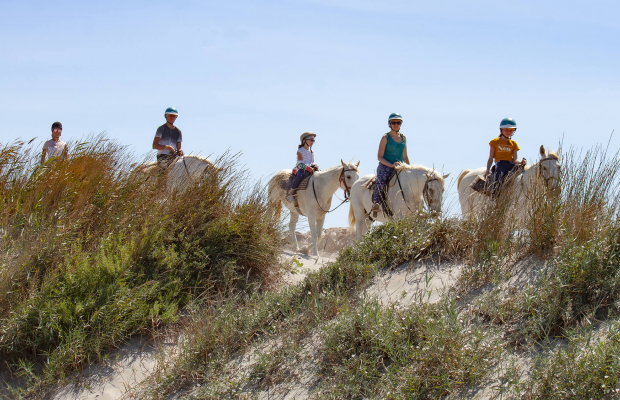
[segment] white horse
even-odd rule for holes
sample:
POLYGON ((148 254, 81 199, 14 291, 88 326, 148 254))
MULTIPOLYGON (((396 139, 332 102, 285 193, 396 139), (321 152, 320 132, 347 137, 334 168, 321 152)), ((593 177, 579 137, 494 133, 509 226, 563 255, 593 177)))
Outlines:
MULTIPOLYGON (((302 214, 307 217, 310 229, 313 246, 313 255, 318 256, 318 248, 317 243, 321 236, 326 213, 330 210, 332 198, 338 188, 344 190, 347 197, 353 184, 359 177, 359 164, 345 163, 341 160, 341 164, 321 171, 314 172, 310 178, 306 190, 297 190, 297 197, 299 208, 302 214)), ((284 181, 288 182, 291 170, 287 169, 279 172, 268 182, 269 200, 275 216, 279 220, 282 203, 290 210, 290 217, 289 228, 294 249, 299 250, 295 234, 296 225, 300 215, 294 204, 286 199, 287 191, 281 187, 280 182, 284 181)))
MULTIPOLYGON (((445 183, 445 179, 450 174, 442 175, 433 169, 418 165, 404 165, 396 167, 397 173, 389 182, 388 197, 393 217, 398 218, 413 213, 419 213, 422 209, 425 202, 432 212, 440 213, 445 183)), ((356 240, 360 240, 370 227, 373 221, 386 222, 390 217, 381 212, 377 213, 376 218, 369 214, 373 204, 372 199, 373 191, 363 186, 377 175, 367 175, 355 182, 351 190, 351 200, 349 214, 349 226, 351 234, 355 229, 356 240)))
MULTIPOLYGON (((511 201, 517 208, 518 213, 520 217, 524 216, 529 205, 527 194, 532 188, 535 183, 542 182, 548 190, 556 190, 559 188, 560 176, 560 161, 559 152, 547 151, 541 144, 540 151, 541 159, 536 163, 525 167, 524 172, 514 177, 510 189, 514 191, 510 193, 511 201)), ((461 173, 458 179, 458 184, 459 200, 461 207, 463 217, 470 217, 488 205, 491 199, 489 197, 475 191, 470 187, 478 175, 484 175, 485 167, 472 170, 466 170, 461 173)))
MULTIPOLYGON (((172 191, 187 187, 188 183, 197 182, 202 179, 205 173, 217 169, 216 165, 207 158, 196 155, 186 155, 188 156, 177 157, 164 172, 167 182, 167 190, 172 191)), ((137 166, 133 172, 136 177, 147 179, 152 176, 156 176, 160 171, 155 160, 151 162, 147 162, 137 166)))

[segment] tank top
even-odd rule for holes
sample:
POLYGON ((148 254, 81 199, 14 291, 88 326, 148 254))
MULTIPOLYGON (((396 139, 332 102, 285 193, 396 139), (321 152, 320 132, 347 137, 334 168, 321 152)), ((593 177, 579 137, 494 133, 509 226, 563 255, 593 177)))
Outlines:
POLYGON ((398 161, 400 162, 404 162, 404 152, 406 145, 405 139, 402 133, 399 133, 401 139, 400 143, 395 142, 389 133, 386 133, 387 141, 383 157, 385 160, 393 164, 398 161))
POLYGON ((309 166, 313 164, 314 162, 314 153, 309 150, 302 146, 303 147, 298 148, 298 152, 302 155, 302 160, 296 160, 296 164, 300 162, 305 164, 309 166))

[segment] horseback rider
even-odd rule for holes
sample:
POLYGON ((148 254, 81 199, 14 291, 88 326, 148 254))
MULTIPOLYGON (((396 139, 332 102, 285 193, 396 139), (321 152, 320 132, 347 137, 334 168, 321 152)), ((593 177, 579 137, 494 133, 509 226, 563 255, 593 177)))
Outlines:
POLYGON ((183 152, 181 148, 182 136, 181 130, 173 124, 178 116, 178 112, 176 108, 172 107, 168 107, 165 112, 166 123, 158 127, 153 142, 152 148, 158 150, 157 161, 158 167, 162 170, 166 169, 179 156, 183 156, 183 152))
POLYGON ((52 124, 51 128, 52 134, 52 138, 44 143, 42 151, 41 160, 41 166, 48 160, 54 158, 62 158, 66 160, 68 157, 68 148, 67 143, 59 139, 62 133, 62 124, 57 121, 52 124))
POLYGON ((287 201, 294 202, 294 196, 297 188, 303 179, 311 174, 319 168, 314 163, 314 154, 312 148, 315 141, 316 134, 309 132, 304 132, 300 137, 301 143, 298 147, 296 165, 293 170, 294 178, 291 184, 291 187, 287 195, 287 201))
POLYGON ((378 159, 379 163, 376 174, 377 178, 373 194, 373 204, 371 212, 376 212, 381 211, 383 203, 385 206, 388 183, 388 181, 396 167, 404 163, 409 164, 406 146, 406 136, 399 132, 403 121, 402 116, 398 113, 391 113, 388 119, 389 132, 383 135, 380 142, 378 152, 378 159))
POLYGON ((526 159, 524 158, 520 161, 517 160, 517 153, 520 149, 516 142, 510 138, 512 138, 517 128, 515 120, 511 118, 504 118, 500 124, 500 133, 499 137, 495 138, 490 141, 490 153, 484 177, 487 178, 491 173, 491 165, 495 159, 495 170, 493 176, 494 184, 493 197, 497 197, 498 192, 506 177, 509 174, 519 166, 526 166, 526 159))

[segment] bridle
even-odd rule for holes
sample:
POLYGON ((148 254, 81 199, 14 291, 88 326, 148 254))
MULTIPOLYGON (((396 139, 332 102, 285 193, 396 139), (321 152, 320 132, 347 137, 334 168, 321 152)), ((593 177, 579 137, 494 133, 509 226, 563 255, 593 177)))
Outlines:
POLYGON ((541 159, 538 164, 538 173, 539 177, 543 179, 547 188, 549 189, 549 183, 547 183, 551 180, 558 180, 560 179, 552 176, 551 176, 547 178, 543 175, 543 171, 542 164, 545 161, 552 160, 557 161, 557 159, 553 157, 548 157, 541 159))
MULTIPOLYGON (((440 180, 437 177, 430 179, 427 174, 427 179, 424 186, 423 191, 423 197, 426 203, 429 207, 430 208, 431 199, 429 194, 428 193, 429 188, 428 187, 429 182, 440 180)), ((401 171, 399 170, 396 174, 396 178, 398 183, 401 195, 403 199, 403 201, 408 210, 412 213, 414 213, 414 212, 408 205, 406 199, 404 195, 404 191, 401 184, 399 177, 401 171)))
POLYGON ((357 170, 349 168, 350 169, 346 169, 343 165, 343 169, 340 175, 339 180, 339 184, 340 184, 344 185, 345 189, 344 188, 345 196, 345 201, 349 199, 350 193, 352 187, 347 185, 346 183, 345 174, 347 172, 353 171, 357 171, 357 170))
POLYGON ((345 174, 346 172, 355 171, 357 172, 357 169, 349 168, 348 170, 344 165, 339 178, 339 186, 344 183, 345 188, 344 192, 345 192, 344 200, 337 206, 331 210, 328 211, 324 210, 320 203, 319 203, 315 188, 314 179, 312 179, 312 183, 313 193, 318 206, 324 213, 329 213, 335 210, 349 200, 350 193, 351 187, 346 184, 345 174))
POLYGON ((428 187, 429 183, 434 181, 438 181, 440 179, 438 178, 433 178, 431 179, 427 179, 427 181, 425 183, 423 190, 423 197, 425 201, 429 208, 431 207, 431 198, 429 194, 428 193, 429 188, 428 187))

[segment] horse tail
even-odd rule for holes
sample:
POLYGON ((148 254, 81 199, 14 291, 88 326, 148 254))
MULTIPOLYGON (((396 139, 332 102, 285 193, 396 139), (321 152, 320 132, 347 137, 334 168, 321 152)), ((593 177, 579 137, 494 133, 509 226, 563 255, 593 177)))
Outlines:
POLYGON ((472 170, 464 170, 460 175, 458 179, 457 185, 457 189, 459 187, 461 182, 465 175, 471 171, 472 170))
POLYGON ((271 209, 276 220, 280 219, 282 207, 282 202, 287 193, 280 193, 284 191, 280 186, 280 181, 289 175, 285 171, 281 171, 273 176, 270 180, 268 184, 268 202, 271 209))
POLYGON ((348 219, 349 223, 349 230, 350 234, 355 234, 355 228, 356 220, 352 204, 350 203, 349 215, 348 219))

